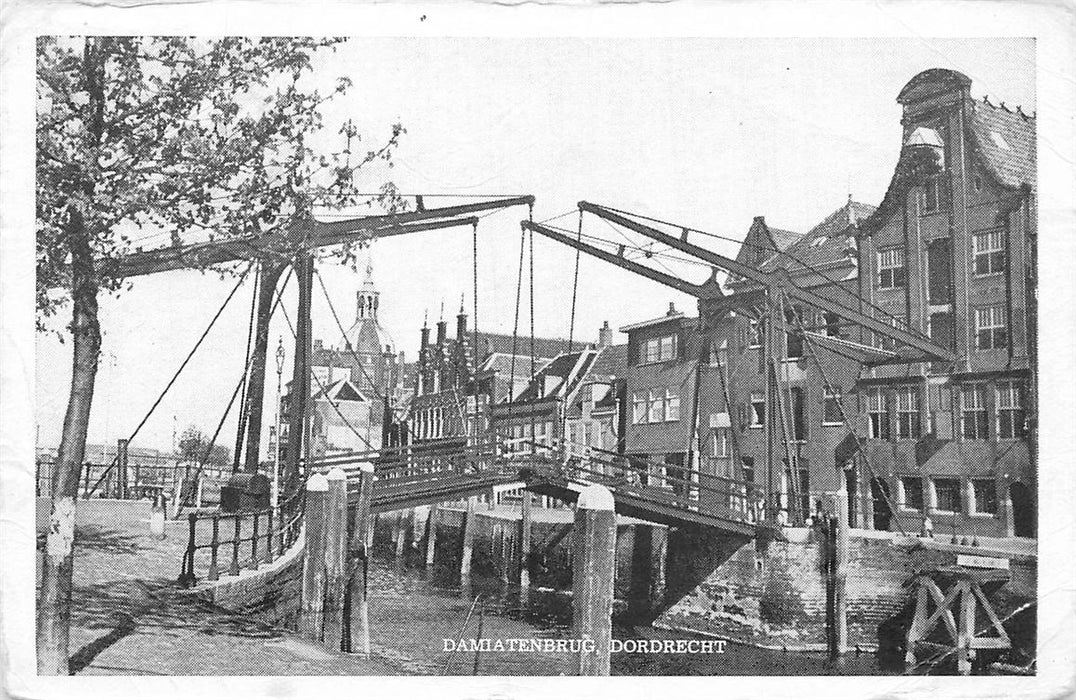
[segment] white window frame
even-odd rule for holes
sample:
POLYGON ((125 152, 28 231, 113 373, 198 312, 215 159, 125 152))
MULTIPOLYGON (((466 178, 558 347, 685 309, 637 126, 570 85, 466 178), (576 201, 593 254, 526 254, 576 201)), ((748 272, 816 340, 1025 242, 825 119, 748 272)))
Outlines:
POLYGON ((731 456, 730 445, 730 439, 731 437, 729 428, 714 428, 712 436, 712 455, 717 458, 727 458, 731 456))
POLYGON ((894 392, 896 419, 896 439, 918 439, 921 435, 921 399, 918 387, 897 387, 894 392))
POLYGON ((892 427, 889 423, 888 408, 886 393, 880 386, 867 389, 867 410, 869 435, 870 439, 889 440, 892 435, 892 427), (887 435, 883 435, 882 426, 886 427, 887 435), (879 416, 878 422, 874 421, 875 416, 879 416))
POLYGON ((632 397, 632 410, 633 424, 639 425, 647 423, 648 411, 648 403, 646 395, 642 392, 633 392, 632 397))
POLYGON ((987 427, 990 420, 980 420, 976 417, 987 414, 986 397, 986 384, 981 382, 961 384, 959 388, 960 410, 960 438, 966 440, 984 440, 989 438, 987 434, 979 435, 979 426, 987 427), (967 426, 970 414, 974 414, 970 418, 975 423, 974 437, 967 437, 967 426), (968 400, 970 396, 973 400, 969 406, 968 400))
POLYGON ((664 397, 662 393, 652 390, 648 391, 648 423, 659 423, 664 422, 664 397))
POLYGON ((987 516, 993 517, 998 513, 999 507, 998 491, 996 480, 992 478, 985 477, 981 478, 970 478, 968 489, 970 500, 970 513, 974 515, 987 516), (978 495, 975 488, 975 484, 985 482, 989 482, 994 494, 994 511, 989 511, 980 510, 980 505, 978 495))
POLYGON ((984 277, 1002 274, 1005 270, 1006 258, 1004 244, 1004 234, 1001 228, 974 233, 972 237, 972 269, 975 277, 984 277), (986 261, 986 272, 979 272, 979 263, 981 257, 986 261))
POLYGON ((926 506, 926 492, 923 487, 921 477, 912 475, 898 475, 897 481, 899 502, 898 504, 901 510, 912 512, 921 512, 926 506), (919 482, 920 507, 908 504, 907 491, 905 484, 906 480, 919 482))
POLYGON ((1022 439, 1024 430, 1023 424, 1026 419, 1025 409, 1023 405, 1023 386, 1020 381, 999 381, 995 386, 995 423, 996 435, 998 439, 1022 439), (1003 426, 1007 424, 1010 435, 1004 435, 1003 426), (1017 421, 1018 416, 1021 420, 1017 421))
POLYGON ((668 388, 665 390, 664 403, 664 414, 665 422, 676 422, 680 420, 680 399, 679 394, 672 391, 673 390, 668 388))
POLYGON ((963 509, 963 496, 959 477, 946 477, 940 476, 931 478, 930 482, 933 495, 934 510, 943 513, 960 513, 963 509), (950 510, 941 506, 938 498, 938 481, 947 481, 956 482, 956 488, 955 490, 957 502, 957 510, 950 510))
POLYGON ((761 333, 761 324, 756 318, 748 318, 747 341, 747 345, 748 349, 760 348, 762 340, 761 333))
POLYGON ((974 308, 975 349, 982 350, 1003 349, 1007 347, 1010 339, 1006 322, 1004 305, 999 304, 988 306, 974 308), (989 342, 985 347, 981 342, 983 332, 989 333, 989 342), (999 342, 999 335, 1003 342, 999 342))
POLYGON ((841 399, 842 393, 840 388, 831 388, 823 387, 823 394, 822 419, 822 426, 843 426, 844 422, 842 418, 835 421, 826 421, 826 413, 827 415, 826 407, 828 401, 834 401, 838 409, 838 414, 841 413, 841 399))
POLYGON ((878 289, 904 289, 907 285, 907 277, 906 258, 904 248, 898 246, 881 249, 877 251, 878 274, 876 282, 878 289), (900 285, 896 284, 898 270, 903 270, 903 278, 900 285), (885 272, 889 273, 889 284, 882 283, 885 272))
POLYGON ((762 428, 765 424, 766 403, 763 392, 751 392, 750 396, 749 411, 749 428, 762 428), (759 404, 762 408, 762 415, 760 420, 759 412, 755 409, 759 404))
POLYGON ((647 339, 643 341, 643 360, 642 364, 651 364, 671 361, 677 357, 677 334, 674 333, 669 335, 665 335, 647 339))

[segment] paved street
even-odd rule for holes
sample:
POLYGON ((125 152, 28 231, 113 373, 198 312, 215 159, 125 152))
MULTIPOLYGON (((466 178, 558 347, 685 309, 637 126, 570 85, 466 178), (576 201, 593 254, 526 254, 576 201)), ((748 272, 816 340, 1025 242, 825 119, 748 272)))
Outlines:
POLYGON ((148 675, 387 675, 408 673, 406 659, 394 659, 390 652, 368 660, 329 651, 292 634, 226 612, 181 594, 174 584, 185 543, 186 523, 169 523, 165 541, 151 539, 148 534, 149 503, 95 500, 78 502, 76 556, 71 637, 72 671, 79 674, 148 675))

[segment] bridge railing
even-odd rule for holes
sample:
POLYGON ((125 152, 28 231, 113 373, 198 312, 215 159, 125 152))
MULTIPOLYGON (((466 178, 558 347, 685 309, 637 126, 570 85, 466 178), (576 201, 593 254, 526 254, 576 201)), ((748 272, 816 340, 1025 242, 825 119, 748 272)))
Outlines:
POLYGON ((278 507, 251 511, 196 513, 188 514, 188 542, 183 555, 179 583, 185 587, 193 586, 200 579, 216 582, 222 575, 236 576, 244 569, 257 570, 261 565, 272 563, 298 539, 301 523, 304 493, 300 491, 280 503, 278 507))
POLYGON ((765 490, 754 484, 697 470, 691 471, 687 466, 646 460, 576 443, 552 440, 548 442, 534 443, 535 455, 515 453, 514 459, 523 469, 532 464, 543 475, 570 480, 601 483, 617 492, 660 505, 743 522, 756 522, 762 519, 765 509, 765 490), (577 454, 564 460, 563 455, 572 453, 577 454))

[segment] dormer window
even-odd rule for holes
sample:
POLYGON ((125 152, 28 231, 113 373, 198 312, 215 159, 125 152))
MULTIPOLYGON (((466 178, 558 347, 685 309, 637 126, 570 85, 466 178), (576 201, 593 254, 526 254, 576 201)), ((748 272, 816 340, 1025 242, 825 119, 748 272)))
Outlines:
POLYGON ((643 346, 643 363, 649 363, 666 362, 675 358, 677 354, 677 336, 674 334, 645 340, 643 346))

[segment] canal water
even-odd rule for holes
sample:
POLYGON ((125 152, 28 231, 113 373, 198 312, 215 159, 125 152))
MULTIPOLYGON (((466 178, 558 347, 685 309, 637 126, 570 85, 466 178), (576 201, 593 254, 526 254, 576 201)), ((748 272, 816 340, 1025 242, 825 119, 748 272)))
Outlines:
MULTIPOLYGON (((568 640, 571 636, 571 596, 565 593, 539 589, 530 589, 525 606, 520 601, 519 589, 500 580, 476 576, 469 592, 461 591, 449 566, 438 566, 428 575, 420 568, 405 568, 388 559, 374 559, 369 581, 372 644, 408 658, 415 672, 444 675, 573 675, 573 654, 557 651, 554 642, 544 643, 552 651, 521 651, 512 649, 512 640, 568 640), (504 649, 474 648, 470 640, 485 639, 490 646, 500 639, 504 649)), ((839 667, 831 664, 824 654, 769 650, 728 642, 721 653, 620 652, 612 654, 613 675, 857 675, 898 674, 904 670, 900 659, 886 664, 872 653, 850 654, 839 667)), ((633 624, 618 604, 614 614, 614 638, 621 640, 709 640, 713 638, 633 624)))

